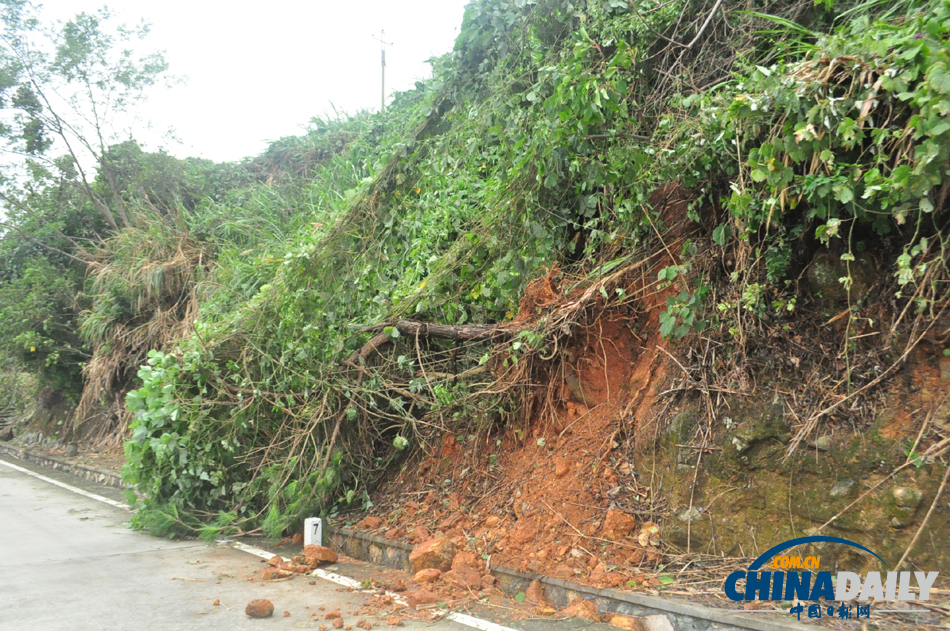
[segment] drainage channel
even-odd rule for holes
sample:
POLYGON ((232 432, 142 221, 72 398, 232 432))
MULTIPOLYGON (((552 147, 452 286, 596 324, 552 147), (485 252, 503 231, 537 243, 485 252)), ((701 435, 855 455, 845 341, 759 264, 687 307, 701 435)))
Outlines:
MULTIPOLYGON (((498 580, 498 587, 510 595, 525 591, 532 580, 539 580, 544 586, 547 597, 559 607, 565 607, 572 600, 579 597, 593 602, 599 613, 613 613, 636 617, 665 614, 677 631, 743 631, 749 629, 761 631, 803 631, 814 627, 783 620, 762 619, 762 615, 781 615, 764 613, 734 613, 697 604, 653 596, 590 587, 559 579, 521 572, 500 566, 492 566, 490 571, 498 580)), ((411 571, 409 558, 413 546, 400 542, 391 541, 349 529, 330 526, 327 531, 327 544, 337 552, 355 559, 398 570, 411 571)))

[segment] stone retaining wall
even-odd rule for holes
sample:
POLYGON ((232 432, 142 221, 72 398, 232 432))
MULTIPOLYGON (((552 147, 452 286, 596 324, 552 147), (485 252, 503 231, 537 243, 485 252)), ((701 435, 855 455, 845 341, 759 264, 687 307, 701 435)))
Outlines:
POLYGON ((0 455, 6 455, 28 461, 49 469, 60 471, 106 486, 124 490, 128 487, 117 474, 100 470, 77 463, 73 463, 53 457, 34 453, 22 448, 16 447, 8 444, 0 443, 0 455))

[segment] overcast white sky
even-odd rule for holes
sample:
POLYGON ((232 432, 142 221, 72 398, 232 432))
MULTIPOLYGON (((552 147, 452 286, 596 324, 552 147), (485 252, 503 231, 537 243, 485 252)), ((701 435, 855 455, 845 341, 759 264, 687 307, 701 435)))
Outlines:
POLYGON ((152 33, 146 41, 152 49, 165 50, 173 74, 187 78, 186 84, 168 89, 156 88, 141 109, 140 116, 153 124, 153 131, 135 133, 151 151, 161 145, 178 157, 200 156, 219 161, 236 160, 262 152, 268 141, 299 133, 311 117, 331 112, 331 104, 345 112, 380 108, 380 44, 371 38, 385 28, 385 38, 395 45, 387 48, 386 92, 411 88, 416 80, 430 75, 426 59, 451 51, 468 0, 359 0, 350 2, 277 0, 262 2, 214 2, 203 0, 47 0, 40 13, 47 19, 67 19, 79 11, 94 11, 105 4, 126 23, 135 23, 143 17, 152 23, 152 33), (172 127, 182 144, 161 141, 160 133, 172 127))

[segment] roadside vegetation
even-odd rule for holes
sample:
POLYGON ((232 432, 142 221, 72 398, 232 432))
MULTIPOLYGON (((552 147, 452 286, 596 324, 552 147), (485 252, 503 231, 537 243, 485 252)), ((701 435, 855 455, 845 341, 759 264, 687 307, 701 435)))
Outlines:
MULTIPOLYGON (((276 142, 262 155, 236 165, 179 159, 74 129, 43 91, 92 85, 110 92, 109 102, 126 108, 166 72, 157 56, 112 66, 122 43, 105 39, 105 15, 80 17, 54 34, 55 56, 25 59, 16 39, 38 36, 22 2, 5 1, 2 106, 15 116, 3 130, 19 158, 0 183, 6 209, 0 268, 0 349, 42 385, 65 393, 77 407, 59 431, 76 440, 125 442, 125 477, 140 495, 136 524, 159 534, 283 533, 310 515, 370 506, 374 485, 450 431, 489 448, 531 413, 567 339, 595 310, 639 308, 660 296, 655 321, 712 421, 716 407, 709 392, 752 389, 756 363, 783 339, 818 330, 827 319, 840 323, 831 352, 805 362, 790 453, 827 423, 861 427, 878 386, 889 382, 919 343, 947 347, 950 162, 950 7, 937 1, 685 0, 476 0, 469 6, 454 51, 433 62, 433 78, 396 97, 385 112, 313 120, 308 133, 276 142), (557 291, 539 301, 529 282, 555 278, 557 291)), ((933 446, 923 432, 915 454, 933 446)), ((69 101, 88 114, 89 102, 69 101)))

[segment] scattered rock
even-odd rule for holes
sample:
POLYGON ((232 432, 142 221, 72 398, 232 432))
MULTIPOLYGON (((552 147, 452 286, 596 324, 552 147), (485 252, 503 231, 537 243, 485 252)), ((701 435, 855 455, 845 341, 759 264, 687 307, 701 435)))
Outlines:
POLYGON ((259 574, 260 580, 269 581, 280 580, 293 575, 293 572, 277 568, 269 568, 271 567, 260 570, 259 574))
POLYGON ((274 607, 271 601, 264 599, 257 599, 249 602, 246 607, 245 613, 248 617, 255 618, 266 618, 271 616, 274 611, 274 607))
POLYGON ((651 521, 649 521, 642 524, 640 532, 638 536, 638 543, 644 547, 655 547, 659 545, 660 539, 659 528, 657 524, 651 521))
POLYGON ((502 519, 495 515, 489 515, 484 522, 485 526, 491 528, 497 525, 502 519))
POLYGON ((356 627, 367 630, 371 630, 373 628, 371 623, 364 619, 359 619, 356 623, 356 627))
POLYGON ((457 527, 464 527, 464 524, 468 521, 464 514, 457 512, 451 515, 447 518, 439 525, 438 529, 444 532, 457 527))
POLYGON ((399 539, 403 537, 405 533, 403 529, 396 527, 398 528, 393 528, 387 531, 383 536, 388 540, 394 540, 399 539))
POLYGON ((597 583, 604 582, 607 578, 607 572, 606 565, 602 562, 598 562, 594 568, 591 572, 589 578, 592 582, 597 583))
POLYGON ((452 562, 452 570, 459 568, 457 567, 465 566, 477 570, 481 570, 483 565, 484 565, 474 552, 463 551, 458 553, 457 553, 452 562))
POLYGON ((571 464, 570 460, 565 458, 566 459, 557 459, 555 466, 555 478, 561 478, 565 476, 570 472, 571 468, 571 464))
POLYGON ((891 491, 897 505, 901 507, 915 509, 918 507, 924 495, 920 490, 909 487, 896 487, 891 491))
POLYGON ((415 583, 420 584, 435 582, 442 574, 441 570, 433 568, 430 568, 421 570, 415 574, 412 580, 415 583))
POLYGON ((329 620, 341 618, 341 614, 339 610, 332 610, 327 612, 324 616, 324 620, 329 620))
POLYGON ((413 572, 417 573, 424 569, 432 568, 447 571, 451 569, 456 550, 454 544, 445 538, 440 537, 418 544, 410 554, 409 559, 413 572))
POLYGON ((333 628, 340 629, 338 628, 343 628, 344 624, 344 622, 342 618, 336 618, 332 621, 331 625, 332 623, 333 628))
POLYGON ((605 614, 602 621, 614 627, 630 631, 643 631, 639 619, 628 616, 617 614, 605 614))
POLYGON ((385 622, 391 626, 403 626, 402 619, 400 616, 395 615, 391 615, 386 618, 385 622))
POLYGON ((543 586, 539 580, 535 579, 530 584, 525 593, 525 600, 531 603, 541 606, 550 606, 551 604, 546 595, 543 586))
POLYGON ((275 555, 270 558, 267 562, 270 566, 279 567, 284 561, 282 557, 275 555))
POLYGON ((407 587, 404 579, 400 578, 396 578, 389 583, 388 588, 390 591, 397 592, 401 592, 406 591, 407 587))
POLYGON ((482 576, 482 582, 484 586, 494 586, 498 579, 490 574, 486 574, 482 576))
POLYGON ((220 599, 215 599, 213 603, 212 602, 213 606, 220 606, 221 604, 221 603, 220 599))
POLYGON ((562 612, 565 617, 574 617, 592 620, 596 621, 598 618, 595 604, 581 598, 577 598, 571 601, 566 609, 562 612))
POLYGON ((381 518, 374 516, 368 516, 359 522, 354 526, 357 529, 361 529, 365 530, 374 529, 382 526, 384 522, 381 518))
POLYGON ((417 525, 413 531, 412 535, 412 539, 417 543, 421 543, 427 541, 431 538, 431 534, 425 526, 417 525))
POLYGON ((437 594, 423 590, 410 590, 404 593, 404 597, 408 605, 414 608, 420 605, 436 603, 440 600, 437 594))
POLYGON ((820 451, 826 452, 830 450, 832 445, 832 439, 831 435, 827 434, 816 439, 814 444, 816 449, 820 451))
POLYGON ((291 615, 289 611, 285 610, 283 613, 283 617, 290 617, 290 615, 291 615))
POLYGON ((448 583, 455 585, 464 589, 479 590, 482 588, 481 576, 478 571, 468 566, 462 565, 455 569, 451 570, 443 575, 443 580, 448 583))
POLYGON ((601 533, 604 538, 612 540, 618 540, 628 535, 634 528, 636 524, 635 518, 627 514, 620 511, 608 510, 601 533))

